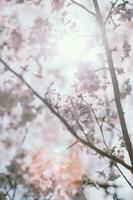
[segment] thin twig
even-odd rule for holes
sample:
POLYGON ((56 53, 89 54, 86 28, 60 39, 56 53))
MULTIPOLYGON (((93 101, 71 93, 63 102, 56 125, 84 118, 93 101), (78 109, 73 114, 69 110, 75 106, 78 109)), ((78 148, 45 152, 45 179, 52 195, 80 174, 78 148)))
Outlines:
POLYGON ((90 106, 90 107, 94 116, 100 130, 102 136, 103 142, 107 149, 108 149, 108 146, 105 139, 102 127, 100 124, 95 112, 91 105, 90 106))
POLYGON ((88 8, 74 0, 71 0, 72 3, 80 7, 88 13, 95 17, 96 17, 95 13, 89 10, 88 8))
POLYGON ((112 4, 112 5, 105 20, 104 24, 106 24, 112 13, 112 11, 114 7, 119 0, 117 0, 113 3, 112 4))
POLYGON ((133 186, 124 174, 118 166, 119 165, 115 164, 116 167, 120 173, 124 178, 131 188, 133 189, 133 186))
POLYGON ((60 153, 62 153, 70 149, 78 143, 77 139, 76 141, 71 144, 67 147, 60 153))
POLYGON ((108 150, 108 146, 105 139, 102 127, 99 122, 98 117, 97 117, 95 112, 91 105, 82 97, 82 99, 90 108, 92 112, 97 123, 100 130, 102 136, 103 142, 105 145, 108 150))
POLYGON ((100 68, 94 71, 97 72, 98 72, 102 70, 108 70, 108 68, 107 67, 104 67, 100 68))
POLYGON ((86 139, 88 142, 88 138, 85 132, 84 131, 83 127, 81 125, 78 121, 76 121, 78 125, 86 139))
POLYGON ((77 139, 75 142, 71 144, 63 150, 55 155, 56 154, 53 155, 51 159, 48 160, 45 164, 45 166, 49 166, 53 161, 57 159, 57 156, 64 154, 64 153, 74 146, 78 143, 77 139))
POLYGON ((8 196, 9 199, 12 200, 12 199, 9 193, 10 189, 8 191, 6 186, 5 184, 5 190, 6 192, 5 196, 8 196))

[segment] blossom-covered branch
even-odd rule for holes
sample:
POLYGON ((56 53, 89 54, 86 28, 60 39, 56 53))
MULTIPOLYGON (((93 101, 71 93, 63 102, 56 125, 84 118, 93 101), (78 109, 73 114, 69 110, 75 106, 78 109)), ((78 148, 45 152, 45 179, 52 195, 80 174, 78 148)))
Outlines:
POLYGON ((105 24, 104 24, 101 12, 99 7, 98 2, 97 0, 93 0, 94 7, 96 12, 96 17, 99 27, 101 34, 106 55, 109 69, 112 81, 113 88, 115 100, 115 102, 118 114, 121 127, 125 144, 126 149, 127 149, 132 166, 132 174, 133 172, 133 150, 131 142, 127 128, 127 127, 126 123, 122 106, 120 98, 120 93, 119 86, 115 71, 114 64, 112 56, 112 53, 110 49, 109 45, 105 28, 105 24))
POLYGON ((87 141, 81 138, 69 124, 63 116, 59 114, 59 113, 48 101, 46 97, 43 98, 43 97, 38 94, 24 78, 19 74, 12 69, 4 60, 0 58, 0 61, 5 67, 7 69, 11 72, 25 84, 33 93, 37 98, 41 100, 44 105, 60 120, 65 127, 77 140, 78 141, 87 146, 103 157, 105 157, 109 159, 115 163, 119 163, 120 164, 132 172, 132 167, 130 166, 122 160, 115 156, 108 153, 107 152, 100 149, 94 145, 89 141, 89 138, 87 141))

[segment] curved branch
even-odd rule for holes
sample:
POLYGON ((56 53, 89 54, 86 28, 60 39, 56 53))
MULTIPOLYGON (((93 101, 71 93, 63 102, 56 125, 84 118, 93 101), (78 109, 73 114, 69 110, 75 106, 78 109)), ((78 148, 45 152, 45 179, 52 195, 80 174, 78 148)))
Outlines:
POLYGON ((115 156, 107 153, 102 150, 98 148, 90 142, 89 141, 89 140, 86 141, 78 136, 74 129, 72 128, 64 118, 64 117, 59 114, 52 106, 53 105, 49 104, 46 98, 44 98, 37 93, 23 77, 19 74, 9 67, 9 66, 5 61, 0 58, 0 61, 6 68, 7 69, 11 72, 25 84, 32 92, 38 99, 40 99, 45 106, 59 119, 66 128, 77 140, 78 141, 87 146, 93 150, 97 153, 104 157, 108 158, 109 159, 115 163, 118 163, 125 167, 127 169, 131 171, 132 173, 132 167, 127 164, 122 160, 121 160, 115 156))
POLYGON ((95 13, 89 10, 88 8, 74 0, 71 0, 72 3, 80 7, 88 13, 95 17, 96 17, 95 13))
POLYGON ((112 11, 114 7, 117 3, 119 0, 117 0, 113 3, 112 4, 112 5, 105 20, 104 24, 106 24, 112 13, 112 11))

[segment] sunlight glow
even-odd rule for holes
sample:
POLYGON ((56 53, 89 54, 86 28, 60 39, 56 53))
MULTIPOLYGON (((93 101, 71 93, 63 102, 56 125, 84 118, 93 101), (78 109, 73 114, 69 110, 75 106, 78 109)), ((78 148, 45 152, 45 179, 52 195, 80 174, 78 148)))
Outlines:
POLYGON ((57 147, 54 149, 54 153, 59 154, 63 153, 64 149, 65 150, 64 146, 62 147, 57 147))
POLYGON ((67 58, 77 58, 84 53, 85 48, 86 44, 86 38, 72 34, 68 35, 66 35, 61 38, 58 44, 58 51, 59 55, 60 55, 67 58))

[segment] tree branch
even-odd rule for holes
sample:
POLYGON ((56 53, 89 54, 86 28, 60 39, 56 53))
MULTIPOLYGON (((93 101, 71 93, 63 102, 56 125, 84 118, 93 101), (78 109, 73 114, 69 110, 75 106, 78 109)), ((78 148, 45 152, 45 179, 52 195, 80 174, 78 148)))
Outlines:
POLYGON ((19 74, 9 67, 9 66, 4 60, 0 58, 0 61, 6 68, 7 69, 11 72, 25 84, 32 92, 38 99, 40 99, 45 106, 59 119, 66 128, 77 140, 78 141, 85 145, 89 147, 97 153, 104 157, 105 157, 111 160, 116 163, 118 163, 125 167, 127 169, 131 171, 132 173, 132 167, 127 164, 122 160, 121 160, 115 156, 107 153, 102 150, 98 148, 90 142, 88 141, 90 140, 86 141, 84 139, 80 138, 74 130, 68 123, 64 118, 64 117, 59 114, 52 106, 53 105, 49 104, 46 98, 44 98, 37 93, 23 77, 19 74))
MULTIPOLYGON (((7 190, 6 184, 4 188, 5 190, 5 196, 6 196, 10 199, 8 200, 12 200, 12 199, 9 193, 10 191, 11 190, 7 190)), ((12 189, 11 187, 10 189, 12 189)))
POLYGON ((94 116, 100 131, 102 136, 103 142, 107 149, 108 149, 108 145, 107 145, 103 131, 102 126, 100 124, 95 112, 91 105, 90 106, 90 107, 94 116))
POLYGON ((112 4, 112 5, 105 20, 104 24, 106 24, 112 13, 112 11, 114 7, 119 0, 117 0, 113 3, 112 4))
POLYGON ((88 13, 95 17, 96 17, 95 13, 94 13, 88 9, 88 8, 83 5, 79 3, 74 0, 71 0, 72 3, 80 7, 88 13))
POLYGON ((80 123, 80 122, 77 121, 77 123, 82 132, 85 137, 88 142, 89 140, 83 128, 80 123))
POLYGON ((111 194, 108 190, 107 192, 107 189, 112 188, 116 189, 120 187, 120 186, 115 185, 117 184, 111 184, 107 182, 102 182, 104 183, 97 181, 95 182, 90 179, 86 181, 85 184, 86 185, 90 185, 97 188, 98 187, 99 187, 105 190, 106 193, 111 194))
POLYGON ((76 141, 71 144, 60 153, 62 153, 70 149, 78 143, 77 139, 76 141))
POLYGON ((133 186, 127 178, 122 171, 118 166, 119 165, 115 164, 116 167, 120 173, 124 178, 131 188, 133 189, 133 186))
POLYGON ((127 128, 127 127, 124 115, 120 98, 120 94, 118 82, 115 71, 113 60, 108 41, 106 32, 105 27, 102 16, 97 0, 93 0, 93 4, 96 12, 96 17, 100 30, 106 55, 109 69, 112 81, 113 89, 115 98, 115 102, 120 123, 124 139, 126 150, 127 148, 128 153, 132 166, 132 174, 133 172, 133 150, 131 142, 127 128))
POLYGON ((93 114, 97 124, 101 133, 102 139, 104 144, 107 149, 108 149, 108 146, 105 139, 104 134, 102 127, 103 126, 99 123, 99 119, 98 119, 94 110, 91 105, 87 102, 86 101, 83 97, 81 97, 84 102, 89 106, 93 114))

